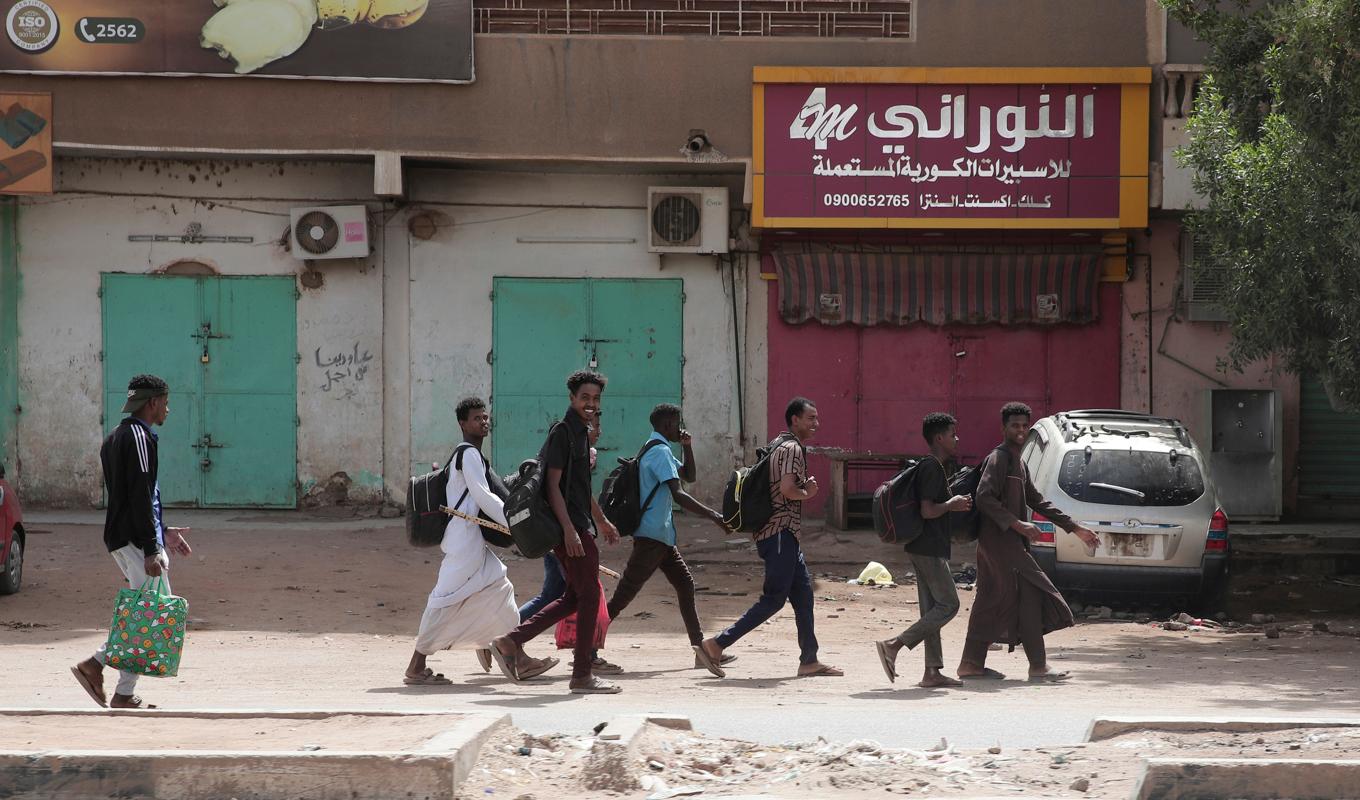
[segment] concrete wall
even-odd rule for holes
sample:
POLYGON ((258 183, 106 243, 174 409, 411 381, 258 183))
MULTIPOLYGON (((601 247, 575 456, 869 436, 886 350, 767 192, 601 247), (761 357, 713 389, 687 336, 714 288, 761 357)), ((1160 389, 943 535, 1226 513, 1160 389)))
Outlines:
POLYGON ((1136 66, 1148 63, 1148 0, 918 0, 915 40, 489 35, 475 37, 476 83, 467 86, 211 78, 5 76, 6 87, 20 91, 53 91, 56 97, 54 128, 58 142, 137 148, 201 148, 246 152, 290 150, 359 152, 377 150, 478 157, 676 159, 691 127, 705 129, 716 147, 737 158, 751 152, 750 78, 753 66, 1136 66))
MULTIPOLYGON (((150 273, 182 260, 200 261, 227 275, 290 275, 302 268, 280 245, 291 206, 323 202, 360 202, 371 195, 370 169, 358 164, 202 162, 80 159, 58 159, 56 196, 23 199, 19 215, 21 295, 19 305, 19 395, 23 411, 17 424, 21 487, 28 504, 61 506, 98 504, 101 494, 98 448, 102 433, 101 303, 98 293, 101 272, 150 273), (193 221, 208 235, 254 236, 255 244, 160 244, 128 242, 129 234, 179 234, 193 221)), ((298 303, 299 478, 304 489, 340 470, 354 478, 357 494, 379 492, 383 470, 381 410, 383 372, 381 250, 365 263, 338 262, 323 268, 325 283, 320 289, 304 289, 298 303), (314 352, 351 349, 355 344, 375 356, 368 377, 325 392, 314 352)))
MULTIPOLYGON (((492 395, 492 367, 485 358, 492 347, 492 305, 489 298, 494 277, 638 277, 679 278, 684 280, 684 408, 695 434, 695 453, 703 467, 697 495, 715 500, 725 479, 725 470, 742 450, 738 437, 737 396, 731 298, 714 256, 656 255, 647 253, 647 186, 726 185, 739 199, 742 175, 677 176, 673 175, 494 172, 430 169, 410 173, 411 215, 433 210, 448 218, 431 240, 410 239, 409 309, 411 469, 428 469, 428 463, 445 457, 459 435, 452 411, 458 398, 469 394, 492 395), (530 244, 517 242, 518 237, 568 238, 587 236, 636 240, 631 244, 530 244)), ((745 291, 738 291, 739 316, 746 313, 745 291)), ((389 480, 405 481, 405 475, 390 474, 389 480)), ((575 365, 563 365, 564 375, 575 365)), ((748 283, 738 278, 739 290, 748 283)))
POLYGON ((1135 237, 1135 252, 1150 256, 1134 258, 1134 275, 1124 288, 1121 396, 1123 408, 1177 418, 1186 423, 1202 449, 1211 446, 1208 425, 1201 408, 1203 390, 1217 388, 1269 388, 1279 390, 1283 409, 1283 492, 1286 509, 1292 510, 1295 496, 1299 423, 1299 389, 1297 376, 1283 372, 1275 360, 1252 365, 1242 372, 1229 371, 1219 364, 1227 355, 1230 338, 1226 323, 1190 322, 1177 312, 1180 271, 1180 222, 1174 218, 1153 219, 1149 236, 1135 237))

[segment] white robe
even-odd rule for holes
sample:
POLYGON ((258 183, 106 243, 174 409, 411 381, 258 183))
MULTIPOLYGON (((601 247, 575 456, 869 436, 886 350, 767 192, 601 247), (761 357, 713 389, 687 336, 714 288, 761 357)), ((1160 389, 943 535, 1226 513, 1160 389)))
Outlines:
MULTIPOLYGON (((518 611, 506 568, 484 540, 477 524, 454 516, 447 523, 441 546, 443 556, 436 585, 429 596, 415 648, 425 654, 455 647, 485 647, 491 640, 507 633, 519 624, 518 611)), ((495 521, 505 525, 503 502, 491 493, 485 477, 486 465, 477 448, 464 448, 462 470, 451 469, 447 489, 446 505, 454 507, 466 489, 467 495, 456 509, 475 516, 479 510, 495 521)))

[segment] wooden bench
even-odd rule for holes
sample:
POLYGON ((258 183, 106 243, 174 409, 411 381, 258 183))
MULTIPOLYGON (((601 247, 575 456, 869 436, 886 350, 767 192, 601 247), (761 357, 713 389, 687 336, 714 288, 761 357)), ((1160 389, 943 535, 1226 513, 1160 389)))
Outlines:
POLYGON ((848 489, 847 474, 851 471, 862 470, 899 471, 907 460, 920 457, 914 454, 892 453, 879 453, 871 451, 855 451, 825 447, 808 447, 807 453, 828 458, 831 466, 830 482, 825 509, 826 522, 829 527, 840 530, 848 530, 848 489))

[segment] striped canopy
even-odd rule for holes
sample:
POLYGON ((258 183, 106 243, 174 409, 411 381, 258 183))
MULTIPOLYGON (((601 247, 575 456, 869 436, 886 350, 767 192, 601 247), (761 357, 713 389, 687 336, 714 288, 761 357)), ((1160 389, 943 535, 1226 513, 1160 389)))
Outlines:
POLYGON ((921 322, 932 325, 961 324, 1025 324, 1092 323, 1099 318, 1098 288, 1101 276, 1101 254, 1095 253, 902 253, 774 251, 781 318, 792 325, 815 319, 826 325, 906 325, 921 322))

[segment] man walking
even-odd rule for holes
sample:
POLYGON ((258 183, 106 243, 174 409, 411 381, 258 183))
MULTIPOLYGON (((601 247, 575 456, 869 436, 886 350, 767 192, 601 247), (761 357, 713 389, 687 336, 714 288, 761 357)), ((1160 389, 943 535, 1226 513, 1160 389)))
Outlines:
MULTIPOLYGON (((104 542, 131 589, 138 589, 151 577, 162 578, 164 593, 170 594, 168 549, 185 557, 192 552, 183 534, 190 529, 164 527, 158 477, 158 438, 152 427, 163 425, 168 415, 168 385, 159 377, 143 374, 130 379, 122 412, 128 415, 103 442, 100 455, 107 500, 104 542)), ((138 674, 122 670, 112 698, 106 699, 103 682, 105 647, 102 643, 94 655, 70 668, 74 677, 97 704, 114 708, 156 708, 135 694, 138 674)))
POLYGON ((547 471, 546 489, 549 503, 563 531, 563 542, 554 550, 565 572, 567 592, 507 635, 493 640, 491 652, 504 674, 514 681, 523 680, 538 662, 523 651, 523 645, 574 612, 578 615, 570 691, 576 694, 615 694, 622 688, 595 676, 592 671, 595 628, 602 599, 598 575, 599 555, 595 540, 596 526, 611 545, 618 542, 619 532, 602 514, 591 490, 588 427, 598 418, 601 396, 608 380, 601 374, 579 370, 566 380, 571 404, 562 422, 553 426, 542 454, 547 471))
MULTIPOLYGON (((456 647, 483 648, 494 638, 503 635, 520 623, 514 593, 504 565, 482 537, 479 526, 467 518, 452 516, 447 523, 441 545, 443 555, 436 584, 429 596, 404 682, 408 685, 448 685, 452 681, 426 667, 427 655, 456 647)), ((446 489, 445 505, 475 518, 481 513, 493 521, 505 526, 503 501, 490 491, 489 470, 480 449, 491 429, 491 417, 484 401, 472 396, 461 401, 454 410, 464 440, 454 451, 446 489)), ((557 663, 553 658, 533 668, 539 674, 557 663)))
MULTIPOLYGON (((721 514, 700 503, 682 488, 681 479, 692 484, 698 477, 690 433, 682 428, 682 413, 679 406, 665 403, 656 406, 649 417, 653 429, 639 462, 639 498, 645 505, 639 525, 634 535, 633 548, 616 590, 607 607, 612 621, 629 604, 658 568, 675 589, 677 603, 691 646, 701 645, 703 638, 697 611, 694 580, 678 548, 673 515, 673 503, 718 526, 724 533, 728 531, 721 514), (668 445, 672 442, 681 443, 684 455, 683 464, 677 460, 668 445)), ((697 656, 695 667, 705 666, 697 656)), ((736 657, 727 656, 723 663, 728 663, 736 657)))
POLYGON ((1004 440, 985 460, 975 500, 982 515, 977 550, 976 599, 970 617, 966 642, 958 672, 960 678, 1005 678, 1002 674, 985 666, 989 642, 1022 644, 1029 662, 1030 682, 1059 682, 1070 677, 1068 672, 1056 672, 1047 665, 1044 635, 1074 625, 1071 609, 1029 552, 1028 545, 1042 535, 1037 527, 1026 521, 1027 508, 1039 513, 1062 529, 1079 537, 1090 548, 1099 543, 1096 534, 1075 522, 1036 491, 1021 455, 1032 421, 1032 409, 1021 403, 1009 403, 1000 410, 1004 440))
POLYGON ((785 415, 787 430, 774 441, 769 463, 770 487, 773 510, 772 518, 755 536, 757 550, 766 567, 762 596, 739 620, 716 637, 705 640, 695 648, 696 657, 715 676, 726 677, 722 667, 723 651, 777 613, 787 602, 793 606, 800 650, 799 677, 843 676, 842 670, 818 661, 818 644, 814 633, 813 586, 798 539, 802 518, 802 503, 816 496, 818 489, 816 479, 807 475, 805 444, 813 438, 819 426, 818 411, 810 400, 798 396, 787 405, 785 415))
POLYGON ((917 465, 912 491, 917 494, 919 511, 923 521, 919 536, 904 545, 916 574, 920 619, 896 637, 875 643, 879 658, 890 682, 895 682, 897 657, 902 647, 912 649, 925 642, 925 671, 919 686, 923 688, 958 687, 961 682, 943 674, 943 658, 940 631, 958 614, 960 603, 949 563, 951 552, 951 535, 948 513, 970 510, 972 503, 968 496, 949 496, 946 464, 952 464, 958 455, 957 421, 948 414, 937 412, 926 415, 921 432, 931 452, 917 465))

